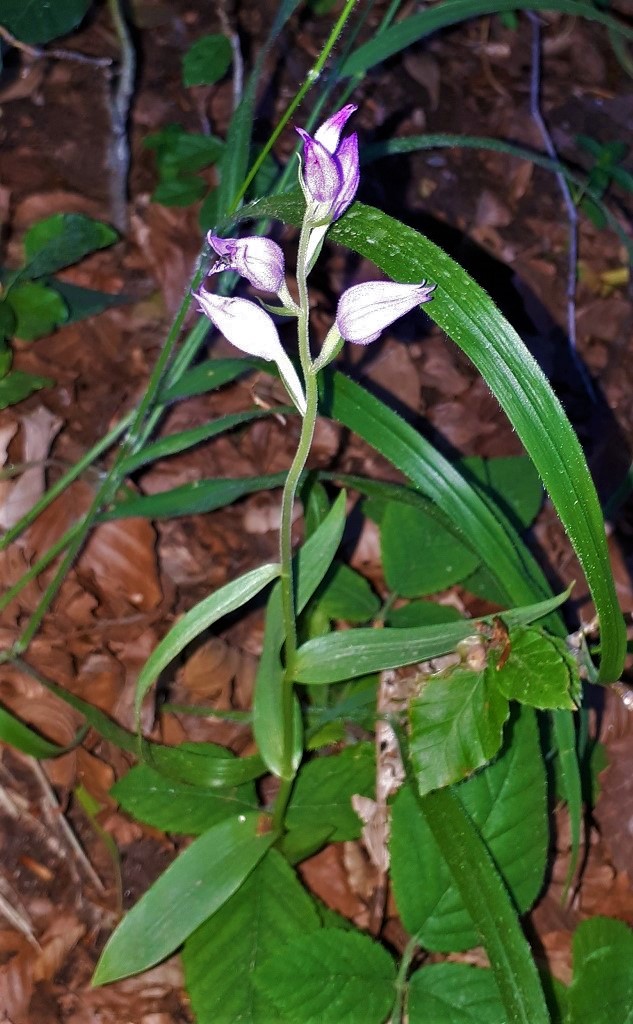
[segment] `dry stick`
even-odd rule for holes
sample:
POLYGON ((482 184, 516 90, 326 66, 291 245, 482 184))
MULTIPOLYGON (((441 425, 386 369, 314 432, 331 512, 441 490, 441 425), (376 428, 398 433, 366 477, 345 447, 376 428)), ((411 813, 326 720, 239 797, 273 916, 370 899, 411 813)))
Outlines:
POLYGON ((18 39, 5 27, 0 24, 0 37, 9 45, 34 58, 47 58, 72 61, 97 67, 109 67, 112 63, 112 59, 96 57, 69 50, 57 48, 44 49, 25 43, 18 39))
POLYGON ((244 72, 244 64, 240 44, 239 35, 232 29, 226 9, 226 0, 222 0, 218 5, 218 14, 223 32, 227 37, 231 45, 233 60, 233 74, 232 83, 233 99, 232 108, 234 112, 241 102, 243 90, 244 72))
MULTIPOLYGON (((592 401, 596 401, 595 389, 587 371, 577 352, 576 317, 576 287, 578 252, 578 213, 567 180, 563 174, 557 171, 555 175, 566 207, 568 219, 568 268, 566 294, 567 302, 567 334, 570 353, 588 394, 592 401)), ((539 130, 546 150, 550 158, 559 162, 558 154, 540 109, 541 77, 541 23, 536 13, 525 11, 532 27, 530 91, 530 113, 539 130)))
POLYGON ((111 172, 110 189, 112 219, 116 227, 123 232, 127 229, 127 212, 128 178, 130 163, 130 150, 127 129, 136 71, 136 56, 129 30, 121 6, 120 0, 108 0, 108 6, 119 42, 120 56, 115 88, 110 97, 110 111, 112 134, 109 157, 109 163, 111 172))
POLYGON ((80 866, 88 878, 95 886, 99 892, 104 892, 104 885, 93 867, 60 807, 51 785, 39 762, 32 758, 23 758, 28 762, 42 794, 42 808, 51 826, 56 828, 63 840, 76 858, 76 866, 72 860, 70 867, 80 866))

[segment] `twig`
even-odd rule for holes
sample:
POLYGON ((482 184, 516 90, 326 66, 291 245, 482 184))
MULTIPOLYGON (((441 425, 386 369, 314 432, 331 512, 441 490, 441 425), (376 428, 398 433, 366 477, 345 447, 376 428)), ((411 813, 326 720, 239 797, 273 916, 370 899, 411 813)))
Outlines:
POLYGON ((5 27, 0 24, 0 37, 9 45, 34 58, 47 58, 72 61, 82 64, 103 68, 111 66, 113 59, 104 57, 95 57, 78 52, 59 48, 51 48, 45 49, 25 43, 18 39, 5 27))
POLYGON ((127 196, 130 161, 130 150, 127 129, 136 73, 136 54, 129 30, 122 9, 120 0, 108 0, 108 5, 120 46, 120 57, 116 79, 116 85, 110 100, 110 110, 112 130, 112 143, 110 150, 112 219, 116 227, 123 231, 127 229, 127 196))
POLYGON ((38 953, 43 952, 36 938, 33 925, 26 909, 6 880, 0 876, 0 916, 4 917, 14 928, 24 935, 28 942, 35 948, 38 953), (2 891, 8 889, 11 894, 13 902, 2 891))
POLYGON ((233 112, 237 109, 242 98, 244 73, 244 65, 241 50, 239 36, 232 28, 226 11, 225 2, 218 3, 218 14, 223 31, 230 43, 233 57, 233 75, 232 79, 233 97, 233 112))
MULTIPOLYGON (((596 401, 595 390, 588 373, 577 352, 576 313, 576 287, 578 252, 578 212, 565 176, 560 172, 554 172, 566 207, 568 219, 568 267, 566 292, 567 306, 567 328, 568 342, 571 356, 591 400, 596 401)), ((530 100, 530 113, 540 132, 546 151, 551 159, 559 161, 558 154, 540 109, 541 79, 541 23, 536 13, 525 11, 532 27, 531 50, 530 100)))
POLYGON ((29 758, 32 771, 39 785, 43 799, 42 805, 44 812, 52 826, 56 825, 63 838, 75 856, 78 864, 83 868, 84 872, 100 892, 104 892, 104 885, 87 857, 61 809, 46 775, 38 762, 29 758))

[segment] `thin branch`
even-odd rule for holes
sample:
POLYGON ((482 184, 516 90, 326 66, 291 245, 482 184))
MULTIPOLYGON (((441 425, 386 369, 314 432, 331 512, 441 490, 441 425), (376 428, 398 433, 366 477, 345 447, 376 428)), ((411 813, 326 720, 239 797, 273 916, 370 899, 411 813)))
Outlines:
MULTIPOLYGON (((567 303, 567 331, 570 353, 588 394, 592 401, 596 401, 595 389, 584 365, 577 352, 576 309, 576 288, 578 253, 578 212, 565 176, 560 172, 554 172, 565 204, 568 220, 568 265, 566 295, 567 303)), ((531 50, 530 100, 530 113, 540 132, 546 152, 552 160, 559 161, 558 154, 540 108, 541 84, 541 23, 536 13, 525 11, 532 27, 531 50)))
POLYGON ((127 130, 136 72, 136 54, 120 0, 108 0, 108 5, 120 47, 120 57, 116 77, 116 84, 110 100, 110 111, 112 130, 112 141, 110 158, 112 215, 115 226, 124 231, 127 226, 127 197, 130 162, 130 150, 127 130))
POLYGON ((25 43, 18 39, 5 27, 0 24, 0 36, 8 45, 17 49, 31 57, 39 59, 46 58, 71 61, 96 67, 104 68, 112 65, 112 58, 95 57, 75 51, 58 48, 51 48, 45 49, 25 43))

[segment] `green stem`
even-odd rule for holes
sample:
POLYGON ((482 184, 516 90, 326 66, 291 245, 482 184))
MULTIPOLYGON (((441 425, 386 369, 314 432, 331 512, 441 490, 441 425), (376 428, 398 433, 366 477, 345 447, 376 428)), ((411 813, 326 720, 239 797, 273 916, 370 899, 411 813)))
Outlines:
MULTIPOLYGON (((318 398, 317 375, 312 363, 309 337, 309 300, 307 280, 307 252, 310 234, 310 226, 304 220, 300 236, 297 265, 297 281, 299 294, 298 345, 306 390, 306 411, 296 452, 287 477, 283 492, 280 531, 280 584, 285 637, 285 676, 282 694, 283 752, 284 775, 292 775, 293 732, 294 728, 293 671, 297 648, 297 634, 292 552, 292 517, 297 488, 311 448, 318 410, 318 398)), ((277 825, 282 822, 290 792, 282 785, 275 807, 274 818, 277 825)))
POLYGON ((412 959, 419 944, 418 938, 415 934, 408 942, 403 952, 401 961, 395 983, 396 991, 396 996, 390 1017, 390 1024, 402 1024, 405 1006, 405 998, 407 990, 407 978, 412 959))
POLYGON ((347 0, 344 8, 332 29, 328 38, 317 60, 307 73, 304 81, 279 121, 249 172, 233 201, 231 209, 235 211, 277 139, 311 87, 317 82, 333 48, 336 44, 357 0, 347 0))

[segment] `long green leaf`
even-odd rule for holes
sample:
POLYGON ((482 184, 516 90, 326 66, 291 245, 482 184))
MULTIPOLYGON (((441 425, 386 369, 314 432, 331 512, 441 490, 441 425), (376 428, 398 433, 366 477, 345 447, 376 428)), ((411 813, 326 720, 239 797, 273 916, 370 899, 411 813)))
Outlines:
POLYGON ((108 942, 98 963, 93 980, 94 985, 105 984, 140 972, 158 963, 179 947, 188 936, 235 893, 275 840, 276 833, 258 834, 262 815, 251 813, 235 816, 214 826, 192 843, 161 876, 125 917, 108 942))
POLYGON ((170 518, 178 516, 201 514, 224 507, 251 493, 283 486, 286 478, 286 472, 260 476, 239 478, 219 478, 195 481, 154 495, 125 498, 118 502, 109 510, 99 516, 98 521, 103 522, 139 516, 150 518, 170 518))
MULTIPOLYGON (((548 382, 520 338, 483 289, 445 252, 414 230, 379 211, 357 203, 332 227, 330 238, 372 260, 395 280, 414 282, 425 278, 438 284, 433 299, 424 309, 465 352, 481 373, 511 421, 540 474, 583 567, 600 620, 602 637, 602 655, 599 677, 603 683, 619 678, 624 662, 626 635, 610 567, 602 514, 581 446, 548 382)), ((482 547, 494 552, 494 565, 508 561, 509 574, 504 567, 502 580, 513 601, 523 601, 535 597, 529 580, 521 580, 506 523, 504 532, 488 522, 484 531, 480 505, 474 511, 472 500, 464 503, 463 515, 454 515, 464 491, 455 469, 446 483, 435 467, 433 483, 441 506, 451 503, 453 515, 467 533, 480 533, 482 547), (456 487, 460 497, 447 493, 456 487), (502 547, 496 546, 499 533, 502 547)), ((357 408, 362 389, 355 388, 356 407, 348 400, 344 422, 373 436, 369 441, 382 451, 380 432, 395 433, 398 419, 394 414, 383 416, 380 426, 368 421, 367 410, 357 408)), ((257 205, 258 212, 293 221, 301 214, 301 204, 294 196, 276 198, 257 205)), ((401 420, 397 430, 400 446, 413 447, 406 425, 401 420)), ((416 478, 415 482, 428 494, 430 489, 416 478)), ((331 411, 336 414, 336 386, 331 411)), ((351 390, 346 382, 337 391, 351 390)))
POLYGON ((0 706, 0 742, 5 743, 30 756, 41 760, 55 758, 74 748, 83 738, 87 730, 85 726, 81 729, 76 739, 68 746, 60 746, 45 739, 39 735, 4 708, 0 706))
POLYGON ((279 575, 279 566, 275 564, 267 564, 247 573, 218 590, 192 608, 169 632, 154 650, 145 663, 136 682, 135 695, 135 711, 138 725, 142 701, 146 693, 161 672, 188 644, 219 619, 247 603, 279 575))
POLYGON ((486 948, 509 1024, 549 1024, 549 1017, 539 979, 529 946, 523 934, 512 903, 485 844, 455 792, 442 788, 420 799, 420 807, 453 877, 455 883, 486 948))
MULTIPOLYGON (((454 24, 473 18, 517 9, 516 0, 443 0, 443 2, 399 22, 383 33, 357 49, 344 64, 340 71, 342 77, 362 74, 378 63, 435 32, 454 24)), ((558 11, 598 22, 629 39, 633 39, 633 29, 596 6, 579 0, 526 0, 520 5, 522 10, 537 10, 558 11)))
MULTIPOLYGON (((298 649, 296 661, 296 678, 298 682, 316 685, 323 685, 392 668, 413 664, 452 651, 460 641, 475 633, 478 621, 492 623, 493 615, 479 619, 450 622, 435 626, 376 629, 365 628, 333 633, 307 641, 298 649)), ((527 624, 548 614, 562 604, 570 594, 568 590, 557 597, 532 605, 503 612, 501 616, 508 627, 527 624)))
MULTIPOLYGON (((121 465, 121 474, 125 476, 142 466, 162 458, 177 454, 212 438, 258 419, 272 416, 275 410, 264 410, 256 409, 224 416, 203 425, 163 437, 143 448, 138 452, 123 461, 121 465)), ((291 412, 290 407, 284 407, 282 411, 291 412)))
MULTIPOLYGON (((288 767, 284 763, 284 723, 282 719, 282 689, 286 684, 280 654, 285 637, 282 616, 280 586, 276 585, 271 594, 267 610, 264 644, 255 686, 253 729, 260 753, 270 771, 283 778, 288 772, 288 767)), ((296 612, 302 611, 328 571, 341 540, 345 523, 345 492, 341 492, 325 519, 295 556, 296 576, 296 612)), ((296 771, 302 754, 299 708, 296 702, 292 772, 296 771)))

